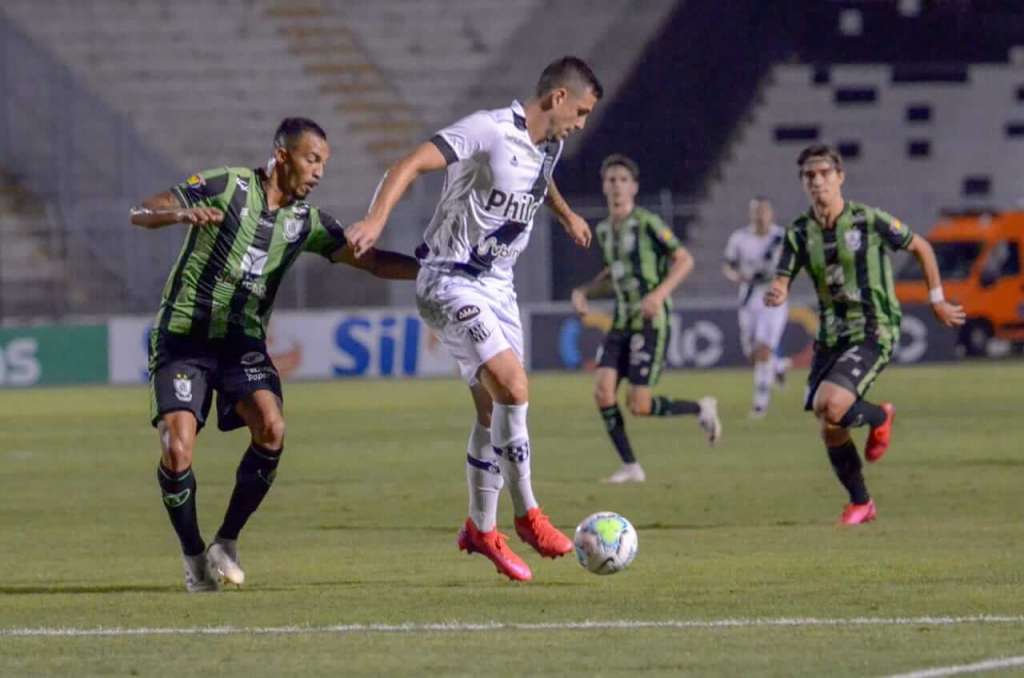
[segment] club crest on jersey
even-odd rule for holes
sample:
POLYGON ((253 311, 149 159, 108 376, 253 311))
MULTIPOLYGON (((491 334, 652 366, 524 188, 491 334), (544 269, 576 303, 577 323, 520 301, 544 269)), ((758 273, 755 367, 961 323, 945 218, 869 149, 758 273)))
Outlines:
POLYGON ((303 219, 296 219, 288 218, 284 220, 283 232, 284 239, 288 242, 294 242, 298 240, 301 234, 303 225, 303 219))
POLYGON ((176 398, 180 401, 185 402, 192 402, 192 383, 191 379, 188 375, 179 373, 175 375, 173 382, 173 386, 176 398))
POLYGON ((862 242, 862 234, 860 230, 853 229, 846 232, 844 237, 847 248, 851 250, 856 251, 860 249, 862 242))
POLYGON ((531 222, 541 202, 532 193, 512 191, 506 192, 493 187, 485 204, 485 210, 490 213, 503 218, 527 224, 531 222))
POLYGON ((480 312, 479 306, 471 305, 467 305, 458 309, 455 314, 456 321, 464 322, 479 316, 480 312))

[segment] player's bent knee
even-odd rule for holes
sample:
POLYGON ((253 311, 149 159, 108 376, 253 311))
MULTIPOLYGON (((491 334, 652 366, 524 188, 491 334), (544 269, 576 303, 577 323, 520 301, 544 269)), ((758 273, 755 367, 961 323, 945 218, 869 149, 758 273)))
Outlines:
POLYGON ((616 396, 614 390, 610 390, 604 387, 596 387, 593 394, 595 402, 597 406, 603 408, 610 407, 616 404, 616 396))
POLYGON ((258 430, 253 432, 255 441, 261 446, 269 450, 279 450, 283 445, 286 426, 283 417, 275 417, 275 418, 264 420, 258 430))

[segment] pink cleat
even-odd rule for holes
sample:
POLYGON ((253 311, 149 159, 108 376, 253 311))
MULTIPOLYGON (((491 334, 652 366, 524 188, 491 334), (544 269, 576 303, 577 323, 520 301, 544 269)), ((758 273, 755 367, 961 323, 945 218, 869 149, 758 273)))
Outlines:
POLYGON ((879 405, 886 412, 886 419, 881 425, 871 428, 865 446, 865 458, 870 464, 879 460, 884 456, 889 446, 892 428, 895 416, 895 412, 894 405, 890 402, 884 402, 879 405))
POLYGON ((515 581, 528 581, 532 579, 532 573, 527 564, 507 547, 506 536, 499 532, 496 528, 488 532, 480 532, 470 517, 458 534, 457 544, 460 550, 465 550, 468 554, 479 553, 486 557, 494 563, 498 572, 515 581))
POLYGON ((875 520, 877 513, 875 504, 873 500, 869 500, 866 504, 855 504, 851 503, 846 505, 840 518, 839 524, 844 525, 856 525, 866 523, 875 520))
POLYGON ((526 543, 534 548, 542 557, 555 558, 565 555, 574 549, 573 543, 569 538, 554 527, 547 516, 538 507, 529 510, 525 516, 515 518, 515 529, 518 536, 526 543))

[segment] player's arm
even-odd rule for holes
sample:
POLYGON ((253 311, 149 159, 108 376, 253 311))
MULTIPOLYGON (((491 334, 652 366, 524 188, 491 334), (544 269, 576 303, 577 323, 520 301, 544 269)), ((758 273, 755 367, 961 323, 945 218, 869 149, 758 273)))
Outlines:
POLYGON ((360 257, 356 257, 350 245, 346 245, 333 253, 330 258, 332 262, 343 263, 368 272, 377 277, 385 279, 402 280, 408 280, 415 279, 419 270, 419 261, 413 257, 395 252, 371 248, 360 257))
POLYGON ((612 291, 610 271, 609 267, 605 266, 593 279, 584 285, 574 288, 571 294, 571 300, 575 310, 582 316, 589 312, 588 300, 590 297, 601 296, 608 294, 612 291))
POLYGON ((212 225, 222 223, 224 215, 220 209, 214 207, 202 206, 187 208, 182 206, 177 197, 170 190, 152 196, 144 200, 141 206, 132 207, 130 211, 131 223, 138 226, 149 229, 154 229, 177 223, 183 223, 191 225, 212 225))
POLYGON ((782 249, 776 271, 776 275, 764 296, 764 303, 768 306, 779 306, 786 302, 792 280, 802 267, 803 257, 803 242, 795 227, 788 228, 782 243, 782 249))
POLYGON ((567 233, 577 245, 587 248, 591 241, 591 230, 585 219, 572 210, 558 189, 553 179, 548 181, 548 189, 545 202, 565 229, 567 233))
POLYGON ((948 327, 961 326, 965 321, 966 316, 962 306, 950 304, 944 297, 940 273, 933 248, 925 238, 915 234, 906 249, 915 256, 924 274, 929 290, 929 300, 934 314, 939 321, 948 327))
POLYGON ((413 181, 422 173, 443 169, 449 162, 434 142, 425 142, 391 166, 384 175, 375 192, 366 216, 347 229, 347 236, 354 255, 357 259, 369 251, 380 236, 390 214, 413 181))
POLYGON ((664 279, 650 292, 641 300, 641 310, 645 317, 652 318, 657 316, 665 302, 679 284, 683 282, 693 269, 694 261, 692 256, 684 246, 678 246, 671 254, 671 264, 668 272, 664 279))

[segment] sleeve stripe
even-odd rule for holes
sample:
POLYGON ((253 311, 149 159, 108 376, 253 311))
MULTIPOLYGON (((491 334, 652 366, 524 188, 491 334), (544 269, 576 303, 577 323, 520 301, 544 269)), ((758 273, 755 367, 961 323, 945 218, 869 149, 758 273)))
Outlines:
POLYGON ((192 205, 185 194, 179 186, 175 186, 170 189, 170 191, 172 194, 178 201, 182 208, 192 208, 192 205))
POLYGON ((459 161, 459 159, 456 153, 449 143, 440 134, 436 134, 429 140, 438 148, 448 165, 454 164, 459 161))

